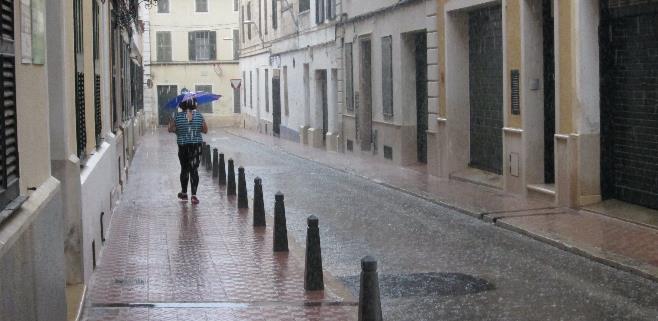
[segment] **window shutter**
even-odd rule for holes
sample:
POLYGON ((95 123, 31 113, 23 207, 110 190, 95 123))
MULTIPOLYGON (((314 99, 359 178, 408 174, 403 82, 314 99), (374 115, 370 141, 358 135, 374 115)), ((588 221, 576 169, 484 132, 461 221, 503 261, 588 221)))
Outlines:
POLYGON ((17 131, 16 85, 15 78, 14 35, 14 0, 2 0, 0 3, 0 31, 3 45, 0 54, 0 87, 3 93, 0 103, 1 110, 0 116, 0 208, 3 208, 19 194, 18 184, 19 170, 19 159, 18 154, 17 131))
POLYGON ((217 43, 216 38, 216 31, 210 31, 209 34, 210 53, 209 58, 211 60, 216 60, 217 55, 217 51, 216 44, 217 43))
POLYGON ((383 115, 387 118, 393 117, 393 84, 392 61, 392 36, 382 37, 382 85, 383 107, 383 115))
POLYGON ((195 47, 195 32, 189 32, 188 35, 189 60, 192 61, 196 60, 196 56, 195 52, 196 48, 195 47))

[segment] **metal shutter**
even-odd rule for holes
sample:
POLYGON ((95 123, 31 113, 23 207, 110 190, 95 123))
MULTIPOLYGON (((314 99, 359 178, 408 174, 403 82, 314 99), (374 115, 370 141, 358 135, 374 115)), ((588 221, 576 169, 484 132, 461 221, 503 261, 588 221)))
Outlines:
POLYGON ((0 103, 2 110, 0 113, 0 150, 0 208, 4 208, 6 204, 18 196, 19 192, 18 186, 19 168, 17 129, 16 86, 15 72, 14 42, 14 0, 2 0, 0 3, 0 31, 2 39, 2 49, 0 49, 0 84, 2 91, 2 100, 0 103))

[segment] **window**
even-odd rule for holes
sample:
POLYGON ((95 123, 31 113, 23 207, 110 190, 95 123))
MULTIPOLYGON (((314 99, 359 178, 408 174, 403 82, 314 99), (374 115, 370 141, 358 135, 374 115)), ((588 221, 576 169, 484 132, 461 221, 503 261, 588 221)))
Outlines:
POLYGON ((5 39, 0 57, 1 78, 0 87, 2 94, 0 101, 0 116, 1 120, 4 125, 0 130, 0 144, 3 157, 0 157, 0 208, 4 208, 19 195, 19 161, 17 135, 17 113, 16 98, 14 39, 14 11, 13 1, 2 0, 2 5, 3 9, 0 13, 0 22, 3 27, 0 31, 1 37, 5 39))
POLYGON ((353 76, 353 43, 346 43, 344 47, 345 53, 345 83, 346 87, 345 91, 346 103, 346 107, 347 111, 354 111, 354 99, 353 76))
POLYGON ((240 27, 242 38, 242 39, 243 44, 245 40, 244 25, 244 6, 241 7, 240 18, 240 27))
POLYGON ((265 0, 264 5, 264 21, 263 25, 265 26, 265 34, 268 34, 268 15, 267 0, 265 0))
POLYGON ((75 103, 76 129, 77 151, 77 156, 83 159, 87 142, 86 133, 85 108, 84 68, 83 23, 83 0, 74 0, 74 35, 75 69, 76 73, 75 84, 75 103))
POLYGON ((237 12, 239 7, 238 3, 239 5, 239 0, 233 0, 233 11, 236 12, 237 12))
POLYGON ((99 66, 100 50, 99 52, 100 42, 99 32, 100 28, 99 24, 100 12, 97 1, 92 1, 93 9, 93 48, 94 70, 94 118, 95 122, 94 124, 95 144, 97 148, 100 147, 101 141, 102 123, 101 100, 101 77, 98 66, 99 66))
POLYGON ((276 30, 278 27, 278 0, 272 0, 272 26, 273 30, 276 30))
POLYGON ((233 60, 238 60, 239 58, 239 31, 236 29, 234 29, 233 32, 233 60))
POLYGON ((327 4, 326 15, 327 19, 328 19, 332 20, 336 18, 336 0, 326 0, 327 4))
POLYGON ((216 31, 193 31, 195 32, 190 32, 188 37, 189 43, 189 61, 201 61, 216 60, 216 31))
POLYGON ((156 32, 157 54, 157 61, 162 62, 168 62, 172 60, 172 54, 171 33, 168 31, 163 31, 159 32, 156 32))
POLYGON ((250 108, 254 109, 253 108, 253 73, 254 72, 250 71, 250 89, 249 100, 250 108))
POLYGON ((169 13, 170 11, 169 4, 169 0, 159 0, 157 3, 157 12, 160 13, 169 13))
POLYGON ((265 80, 265 111, 268 112, 269 112, 270 93, 269 90, 269 69, 266 69, 264 70, 265 74, 264 73, 265 80))
POLYGON ((262 19, 262 11, 263 13, 262 6, 262 0, 259 0, 258 3, 258 27, 259 35, 262 35, 262 24, 263 26, 262 19))
POLYGON ((236 113, 240 113, 241 111, 240 105, 241 97, 241 91, 240 91, 241 80, 237 79, 232 79, 231 82, 240 84, 240 85, 237 86, 232 87, 233 91, 233 112, 236 113))
POLYGON ((382 83, 383 105, 383 114, 385 118, 393 118, 393 84, 392 61, 392 36, 387 36, 382 38, 382 83))
POLYGON ((288 94, 288 79, 287 66, 284 66, 283 69, 284 92, 284 112, 286 116, 289 115, 288 94))
POLYGON ((208 0, 195 0, 196 6, 196 12, 208 12, 208 0))
POLYGON ((316 17, 316 23, 319 24, 323 23, 325 19, 325 11, 324 13, 325 8, 324 4, 324 0, 316 0, 316 11, 315 9, 316 17))
POLYGON ((299 3, 299 13, 301 13, 310 10, 310 0, 300 0, 299 3))
POLYGON ((243 71, 242 76, 242 83, 241 83, 243 90, 243 106, 247 107, 246 106, 246 101, 247 97, 246 92, 247 84, 246 73, 247 72, 243 71))
MULTIPOLYGON (((213 108, 212 110, 213 102, 203 104, 199 104, 197 108, 202 113, 213 113, 213 108)), ((195 87, 195 91, 200 92, 206 92, 211 93, 212 91, 212 85, 196 85, 195 87)))
MULTIPOLYGON (((252 17, 251 14, 251 2, 248 2, 247 5, 247 20, 251 22, 252 17)), ((252 31, 251 33, 252 25, 250 22, 248 25, 248 30, 247 35, 248 33, 248 39, 251 40, 252 36, 252 31)))

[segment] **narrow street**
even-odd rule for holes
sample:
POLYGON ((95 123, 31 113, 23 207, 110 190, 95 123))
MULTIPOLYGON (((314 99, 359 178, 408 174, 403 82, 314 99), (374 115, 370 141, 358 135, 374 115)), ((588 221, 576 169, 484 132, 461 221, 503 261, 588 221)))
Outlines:
POLYGON ((179 188, 175 138, 161 131, 145 134, 136 153, 122 199, 113 216, 102 259, 97 266, 83 313, 83 320, 355 320, 361 257, 371 255, 378 259, 384 320, 656 320, 658 316, 658 283, 597 263, 438 205, 367 180, 222 131, 212 131, 205 141, 245 168, 250 198, 255 176, 262 177, 268 223, 266 230, 255 230, 251 225, 251 213, 238 211, 234 200, 228 198, 208 171, 201 169, 200 205, 180 204, 174 197, 179 188), (305 294, 303 288, 303 249, 306 232, 306 219, 310 214, 319 217, 325 282, 325 292, 305 294), (274 195, 278 191, 284 192, 291 251, 288 256, 273 255, 271 223, 274 195))

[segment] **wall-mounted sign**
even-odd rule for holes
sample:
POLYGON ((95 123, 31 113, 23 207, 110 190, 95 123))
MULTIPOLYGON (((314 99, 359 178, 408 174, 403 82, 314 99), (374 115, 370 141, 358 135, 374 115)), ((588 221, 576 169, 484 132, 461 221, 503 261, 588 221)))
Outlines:
POLYGON ((231 87, 234 89, 239 89, 241 86, 241 79, 231 79, 231 87))
POLYGON ((281 59, 279 55, 273 55, 269 57, 270 61, 270 66, 274 68, 280 68, 281 63, 281 59))
POLYGON ((32 0, 31 7, 32 35, 31 39, 32 43, 32 64, 45 64, 45 0, 32 0))
POLYGON ((21 0, 20 3, 21 32, 21 62, 25 64, 32 64, 32 37, 31 0, 21 0))

